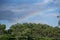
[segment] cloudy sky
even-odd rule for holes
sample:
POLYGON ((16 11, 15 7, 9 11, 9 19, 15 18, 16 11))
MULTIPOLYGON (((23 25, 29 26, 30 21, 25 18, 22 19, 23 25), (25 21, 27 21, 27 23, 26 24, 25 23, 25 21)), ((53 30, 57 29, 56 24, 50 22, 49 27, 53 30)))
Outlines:
POLYGON ((57 26, 57 21, 58 21, 56 17, 58 15, 60 8, 59 9, 60 4, 60 0, 0 0, 0 23, 8 25, 7 26, 8 29, 11 24, 20 23, 40 23, 47 24, 53 26, 57 26))

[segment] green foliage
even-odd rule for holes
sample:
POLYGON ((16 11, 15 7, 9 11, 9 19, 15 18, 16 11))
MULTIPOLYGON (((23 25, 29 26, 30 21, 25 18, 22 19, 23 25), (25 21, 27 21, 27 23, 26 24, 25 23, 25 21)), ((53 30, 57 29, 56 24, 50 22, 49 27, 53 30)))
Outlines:
POLYGON ((0 35, 2 35, 2 36, 0 36, 0 39, 4 40, 5 39, 5 40, 25 40, 26 39, 26 40, 60 40, 60 28, 59 27, 53 27, 46 24, 36 24, 36 23, 23 23, 23 24, 19 24, 18 22, 17 24, 13 25, 8 30, 5 30, 6 29, 6 26, 5 25, 0 24, 0 32, 3 32, 0 35), (2 34, 3 34, 3 35, 2 34))
POLYGON ((5 33, 6 25, 2 24, 0 24, 0 35, 6 34, 5 33))
POLYGON ((8 36, 6 35, 0 35, 0 39, 3 40, 8 40, 8 36))

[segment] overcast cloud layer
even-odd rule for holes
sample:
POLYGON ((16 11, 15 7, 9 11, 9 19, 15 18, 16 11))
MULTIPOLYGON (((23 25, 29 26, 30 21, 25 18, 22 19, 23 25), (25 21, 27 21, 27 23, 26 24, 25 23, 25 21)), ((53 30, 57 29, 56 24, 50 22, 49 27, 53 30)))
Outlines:
MULTIPOLYGON (((1 21, 0 22, 4 23, 4 20, 12 23, 16 23, 19 22, 19 23, 24 23, 24 22, 33 22, 33 23, 39 23, 40 21, 42 23, 52 24, 50 23, 51 21, 48 20, 48 17, 50 17, 51 19, 53 19, 54 17, 57 16, 57 13, 59 12, 60 9, 59 6, 60 7, 60 0, 0 0, 0 19, 1 21), (44 20, 45 18, 47 18, 47 20, 44 20), (43 19, 43 22, 42 22, 43 19), (38 16, 38 15, 40 15, 38 16)), ((55 22, 56 20, 54 21, 55 22)), ((53 20, 52 20, 53 21, 53 20)))

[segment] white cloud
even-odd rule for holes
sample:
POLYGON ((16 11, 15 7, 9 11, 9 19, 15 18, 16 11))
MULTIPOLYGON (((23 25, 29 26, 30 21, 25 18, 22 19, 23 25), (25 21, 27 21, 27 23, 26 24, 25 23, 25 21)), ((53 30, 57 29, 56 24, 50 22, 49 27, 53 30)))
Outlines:
POLYGON ((58 14, 56 12, 55 14, 51 13, 53 14, 47 14, 43 16, 45 17, 57 17, 58 14))
MULTIPOLYGON (((52 11, 50 8, 54 9, 53 8, 53 7, 49 7, 49 8, 45 6, 48 6, 48 3, 53 2, 53 0, 43 0, 43 1, 38 3, 32 4, 24 4, 15 6, 13 5, 5 5, 5 7, 3 7, 3 10, 9 10, 15 13, 14 15, 17 16, 13 19, 16 20, 17 18, 17 20, 21 20, 26 17, 29 16, 30 16, 34 13, 35 16, 35 12, 43 12, 44 10, 48 10, 48 9, 52 11), (41 4, 41 5, 40 6, 40 4, 41 4), (22 14, 24 15, 21 15, 22 14), (18 17, 19 17, 20 18, 18 18, 18 17)), ((56 7, 54 7, 54 8, 55 8, 56 7)))

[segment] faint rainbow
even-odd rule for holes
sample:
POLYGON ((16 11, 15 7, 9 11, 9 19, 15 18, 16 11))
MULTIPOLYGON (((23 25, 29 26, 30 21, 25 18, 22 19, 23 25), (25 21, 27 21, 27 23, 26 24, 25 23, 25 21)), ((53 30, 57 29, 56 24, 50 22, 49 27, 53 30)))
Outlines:
MULTIPOLYGON (((53 9, 51 8, 41 11, 40 10, 38 11, 34 11, 29 13, 29 15, 27 15, 24 17, 21 18, 23 19, 19 19, 15 22, 18 23, 22 21, 35 15, 39 13, 43 13, 47 11, 47 10, 50 11, 48 10, 53 9)), ((54 9, 55 9, 57 8, 53 8, 54 9)))

